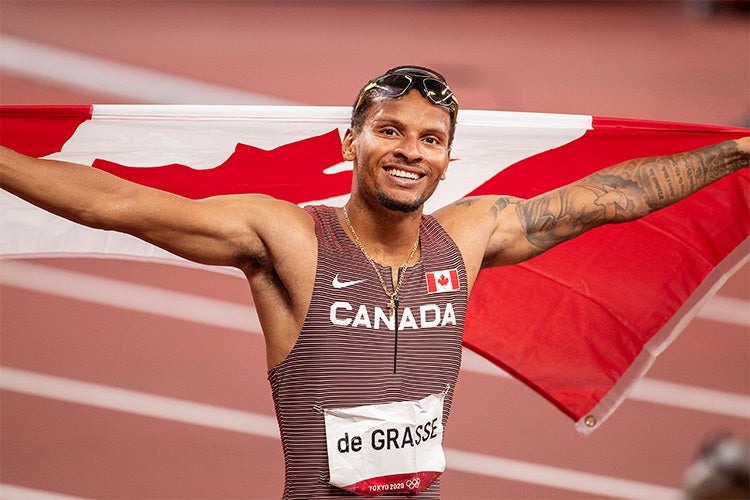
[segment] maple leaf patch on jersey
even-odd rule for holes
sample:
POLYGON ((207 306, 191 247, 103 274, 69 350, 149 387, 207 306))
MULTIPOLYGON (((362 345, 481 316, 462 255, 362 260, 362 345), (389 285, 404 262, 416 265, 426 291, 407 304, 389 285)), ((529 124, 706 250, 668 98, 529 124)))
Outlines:
POLYGON ((437 293, 455 291, 460 289, 460 287, 457 268, 447 270, 425 273, 428 293, 437 293))

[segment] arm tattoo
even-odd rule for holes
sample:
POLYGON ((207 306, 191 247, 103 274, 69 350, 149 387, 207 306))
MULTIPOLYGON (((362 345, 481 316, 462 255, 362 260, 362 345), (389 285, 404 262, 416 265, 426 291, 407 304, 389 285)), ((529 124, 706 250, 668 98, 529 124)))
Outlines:
POLYGON ((621 171, 621 175, 630 177, 634 182, 642 187, 646 195, 643 201, 651 211, 665 207, 689 195, 715 181, 735 171, 748 166, 750 155, 741 151, 733 140, 691 151, 670 156, 631 160, 613 168, 621 171))
MULTIPOLYGON (((500 212, 508 206, 513 198, 508 196, 500 196, 491 207, 490 209, 492 217, 496 220, 500 212)), ((459 206, 470 207, 476 202, 483 198, 482 196, 474 196, 470 197, 463 198, 453 203, 455 206, 459 206)))
POLYGON ((469 207, 475 203, 479 198, 475 196, 473 197, 468 197, 457 200, 459 201, 454 202, 454 205, 459 206, 464 206, 469 207))
POLYGON ((495 204, 493 204, 492 209, 492 214, 496 221, 500 213, 511 203, 511 199, 508 197, 501 197, 496 200, 495 204))
POLYGON ((597 172, 579 181, 517 205, 517 215, 526 233, 527 240, 541 252, 602 224, 628 222, 680 200, 726 175, 750 164, 750 155, 741 151, 733 140, 676 155, 631 160, 597 172))
POLYGON ((633 182, 614 175, 594 174, 582 182, 561 188, 546 195, 537 197, 517 206, 517 214, 529 241, 541 252, 597 226, 610 222, 623 222, 629 219, 634 207, 633 192, 638 192, 638 188, 633 182))
MULTIPOLYGON (((556 245, 603 224, 629 222, 676 202, 732 172, 750 166, 750 154, 746 153, 736 141, 726 142, 679 154, 630 160, 596 172, 578 181, 527 200, 511 196, 499 196, 490 207, 488 215, 497 222, 506 209, 512 210, 525 238, 532 246, 526 250, 530 255, 525 258, 542 253, 556 245)), ((455 205, 468 207, 485 197, 471 197, 456 201, 455 205)))

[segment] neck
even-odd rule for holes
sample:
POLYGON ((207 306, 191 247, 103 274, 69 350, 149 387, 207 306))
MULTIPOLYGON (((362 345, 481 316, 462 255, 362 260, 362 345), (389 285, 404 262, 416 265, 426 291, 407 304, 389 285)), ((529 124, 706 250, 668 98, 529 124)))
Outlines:
MULTIPOLYGON (((344 209, 340 210, 340 218, 344 227, 352 240, 358 239, 364 249, 372 259, 382 265, 394 268, 400 267, 411 252, 419 236, 419 226, 421 219, 421 210, 405 213, 384 209, 374 213, 369 210, 359 208, 350 201, 345 206, 351 227, 346 223, 344 209)), ((419 252, 418 250, 408 264, 412 265, 418 260, 419 252)))

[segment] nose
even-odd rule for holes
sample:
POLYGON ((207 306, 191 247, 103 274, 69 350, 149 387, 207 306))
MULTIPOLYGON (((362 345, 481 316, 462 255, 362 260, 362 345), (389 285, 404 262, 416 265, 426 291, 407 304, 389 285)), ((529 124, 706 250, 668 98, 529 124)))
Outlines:
POLYGON ((418 138, 405 135, 399 142, 394 152, 395 155, 409 162, 414 162, 420 160, 422 156, 419 146, 418 138))

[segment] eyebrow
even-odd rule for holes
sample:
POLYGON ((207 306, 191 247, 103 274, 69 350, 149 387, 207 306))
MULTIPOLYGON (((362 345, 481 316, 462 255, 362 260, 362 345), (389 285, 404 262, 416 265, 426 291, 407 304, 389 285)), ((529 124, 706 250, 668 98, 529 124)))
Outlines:
MULTIPOLYGON (((383 113, 376 117, 372 117, 371 120, 374 124, 392 124, 402 128, 407 125, 401 120, 392 116, 383 113)), ((428 127, 421 131, 429 135, 433 135, 441 137, 449 137, 449 130, 444 130, 438 127, 428 127)))

